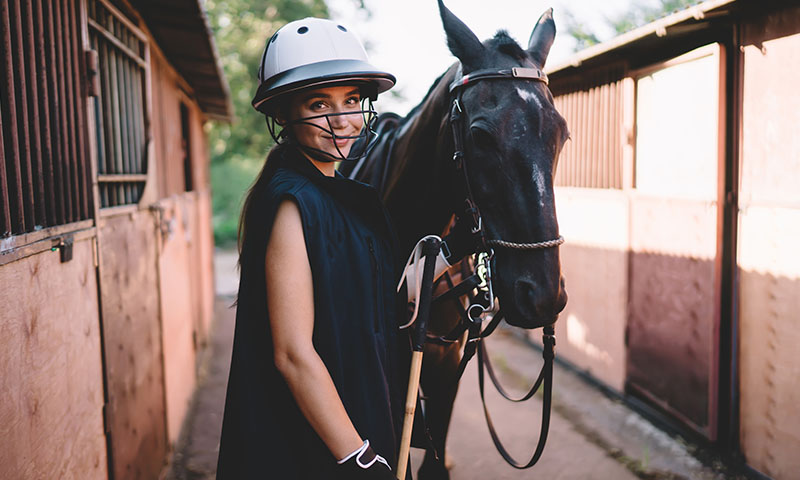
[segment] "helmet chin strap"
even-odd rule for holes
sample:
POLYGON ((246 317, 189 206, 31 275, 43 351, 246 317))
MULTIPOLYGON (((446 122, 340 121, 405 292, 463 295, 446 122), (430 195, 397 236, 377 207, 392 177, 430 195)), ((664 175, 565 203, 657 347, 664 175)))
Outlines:
POLYGON ((327 114, 300 118, 281 125, 272 116, 266 116, 266 122, 270 133, 274 141, 278 144, 290 144, 295 146, 309 157, 322 162, 355 161, 364 158, 375 144, 377 140, 377 134, 374 128, 377 119, 377 115, 374 109, 370 98, 364 98, 362 102, 362 108, 360 112, 350 112, 327 114), (317 148, 302 144, 293 134, 291 127, 295 125, 305 125, 316 128, 330 135, 337 155, 328 152, 317 148), (337 116, 351 115, 361 113, 363 120, 363 126, 358 135, 345 136, 335 134, 330 117, 337 116), (350 139, 354 140, 347 155, 344 154, 336 143, 336 139, 350 139), (329 128, 326 128, 310 121, 324 117, 329 128), (276 133, 276 124, 281 126, 281 130, 276 133), (363 103, 367 104, 365 109, 363 103))

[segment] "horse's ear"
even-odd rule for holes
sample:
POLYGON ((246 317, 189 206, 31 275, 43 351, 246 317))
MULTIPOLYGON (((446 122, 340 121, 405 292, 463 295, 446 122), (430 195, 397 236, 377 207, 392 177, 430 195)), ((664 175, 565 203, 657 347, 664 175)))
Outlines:
POLYGON ((553 43, 556 32, 555 23, 553 19, 553 9, 550 8, 542 14, 537 23, 530 37, 527 51, 540 68, 544 67, 548 54, 553 43))
POLYGON ((484 53, 484 46, 473 32, 445 6, 442 0, 438 0, 439 9, 443 25, 447 38, 448 46, 450 50, 461 62, 465 70, 469 71, 479 67, 482 62, 484 53))

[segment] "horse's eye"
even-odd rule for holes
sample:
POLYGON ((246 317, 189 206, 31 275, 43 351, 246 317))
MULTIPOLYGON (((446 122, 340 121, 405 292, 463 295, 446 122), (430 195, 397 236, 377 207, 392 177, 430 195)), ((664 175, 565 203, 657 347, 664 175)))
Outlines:
POLYGON ((470 129, 472 138, 474 143, 476 147, 483 149, 490 149, 496 147, 496 141, 495 136, 491 134, 489 130, 481 126, 473 125, 470 129))

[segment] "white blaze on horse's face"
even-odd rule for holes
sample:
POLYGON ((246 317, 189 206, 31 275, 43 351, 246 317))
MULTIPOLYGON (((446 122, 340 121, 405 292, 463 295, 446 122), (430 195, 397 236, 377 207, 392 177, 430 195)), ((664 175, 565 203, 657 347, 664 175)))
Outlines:
POLYGON ((544 202, 546 190, 545 182, 545 178, 539 167, 536 163, 532 163, 532 179, 538 191, 539 204, 540 208, 544 208, 545 204, 544 202))
POLYGON ((538 109, 544 109, 540 101, 534 92, 526 91, 516 86, 516 90, 521 99, 526 102, 531 102, 535 104, 538 109))
MULTIPOLYGON (((539 206, 544 209, 544 200, 546 191, 545 178, 543 173, 537 164, 533 162, 532 167, 532 180, 538 191, 539 206)), ((545 109, 534 91, 527 91, 517 86, 515 88, 518 95, 524 102, 534 104, 538 111, 545 109)))

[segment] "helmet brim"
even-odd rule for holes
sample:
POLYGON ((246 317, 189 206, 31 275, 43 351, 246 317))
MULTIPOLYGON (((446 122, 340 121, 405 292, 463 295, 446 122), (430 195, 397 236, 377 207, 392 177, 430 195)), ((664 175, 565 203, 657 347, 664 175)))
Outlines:
POLYGON ((376 95, 382 93, 392 88, 397 80, 392 74, 377 69, 368 63, 360 60, 349 59, 347 60, 333 60, 303 65, 286 71, 274 76, 260 85, 252 102, 253 107, 257 110, 268 115, 272 113, 271 108, 280 97, 306 89, 323 87, 346 83, 367 83, 374 86, 376 95))

